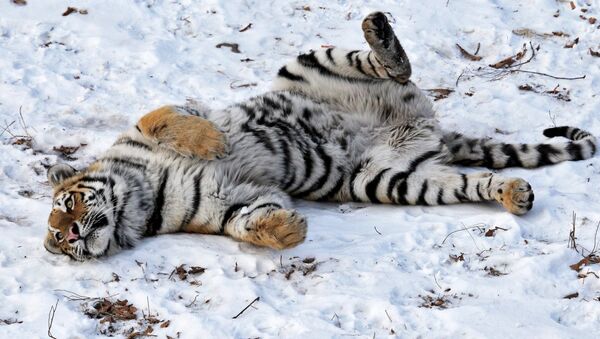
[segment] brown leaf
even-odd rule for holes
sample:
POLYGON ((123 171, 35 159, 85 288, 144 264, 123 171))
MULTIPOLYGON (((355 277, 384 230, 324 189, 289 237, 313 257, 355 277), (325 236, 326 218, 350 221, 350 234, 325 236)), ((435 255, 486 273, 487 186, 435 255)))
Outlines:
POLYGON ((503 228, 499 227, 493 227, 495 228, 490 228, 484 233, 485 237, 491 237, 495 236, 496 231, 499 230, 507 231, 508 229, 503 228))
POLYGON ((192 266, 188 271, 189 274, 200 274, 204 273, 206 269, 202 267, 196 266, 192 266))
POLYGON ((456 45, 459 50, 463 56, 464 57, 472 61, 478 61, 482 59, 482 57, 481 56, 477 56, 468 52, 461 46, 457 43, 456 45))
POLYGON ((596 57, 600 57, 600 51, 593 51, 590 47, 589 50, 591 55, 596 57))
POLYGON ((78 9, 74 7, 68 7, 64 13, 62 13, 62 16, 67 16, 73 13, 78 11, 78 9))
POLYGON ((315 260, 315 258, 313 257, 308 257, 302 260, 302 262, 306 264, 309 264, 314 262, 315 260))
POLYGON ((588 20, 589 23, 593 25, 594 24, 598 21, 597 20, 595 17, 590 17, 588 20))
POLYGON ((27 5, 27 1, 25 0, 12 0, 12 3, 16 5, 23 6, 27 5))
POLYGON ((241 53, 241 51, 239 49, 239 44, 235 43, 220 43, 215 46, 218 48, 220 48, 225 47, 230 48, 233 53, 241 53))
POLYGON ((583 258, 578 262, 569 266, 571 269, 577 272, 579 272, 583 266, 585 266, 588 262, 587 258, 583 258))
POLYGON ((184 267, 184 264, 181 264, 181 265, 175 268, 175 273, 179 276, 180 280, 186 280, 187 278, 187 272, 184 267))
POLYGON ((510 66, 525 56, 527 52, 527 48, 526 44, 524 44, 522 50, 518 52, 518 53, 514 55, 501 60, 493 64, 490 64, 489 66, 496 69, 501 68, 506 68, 510 66))
POLYGON ((449 257, 451 260, 455 262, 464 261, 464 253, 459 254, 461 255, 456 255, 450 254, 449 257))
POLYGON ((508 274, 506 273, 501 272, 493 267, 489 267, 488 266, 484 267, 484 269, 487 273, 488 271, 488 275, 493 276, 500 276, 508 274))
POLYGON ((434 97, 434 101, 436 101, 447 98, 454 90, 453 89, 445 88, 436 88, 432 89, 428 89, 425 91, 432 92, 434 97))
POLYGON ((573 11, 576 7, 575 3, 572 1, 570 1, 570 6, 573 11))
POLYGON ((77 151, 80 147, 81 146, 62 146, 62 145, 58 147, 54 146, 53 149, 55 151, 60 153, 64 155, 71 155, 77 151))
POLYGON ((579 37, 578 37, 573 40, 566 43, 568 44, 565 44, 564 48, 573 48, 577 43, 578 45, 579 40, 579 37))
POLYGON ((165 321, 160 324, 160 328, 165 328, 169 327, 170 323, 170 320, 167 320, 165 321))
POLYGON ((580 295, 579 294, 578 292, 574 292, 574 293, 569 294, 563 297, 565 299, 571 299, 576 298, 580 295))

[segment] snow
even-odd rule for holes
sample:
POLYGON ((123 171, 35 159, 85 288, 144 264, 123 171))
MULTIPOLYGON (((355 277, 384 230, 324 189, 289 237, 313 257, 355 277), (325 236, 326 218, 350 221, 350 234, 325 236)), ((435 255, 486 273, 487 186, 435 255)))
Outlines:
MULTIPOLYGON (((600 213, 600 157, 533 170, 516 169, 501 171, 507 176, 521 176, 532 183, 537 200, 531 213, 518 218, 491 204, 432 207, 404 207, 296 202, 309 221, 308 241, 294 249, 279 252, 239 243, 225 237, 179 234, 147 238, 138 247, 109 258, 83 263, 47 253, 42 246, 52 194, 45 177, 45 166, 64 160, 53 147, 86 145, 73 154, 70 164, 81 169, 112 143, 116 136, 149 110, 168 103, 181 103, 190 98, 218 108, 267 90, 274 74, 284 61, 303 51, 325 45, 365 48, 359 24, 363 16, 374 10, 388 11, 413 65, 413 80, 423 88, 451 88, 457 91, 435 103, 441 125, 472 135, 490 136, 506 141, 542 141, 541 131, 554 123, 575 125, 600 136, 600 60, 589 53, 600 48, 600 28, 579 17, 600 17, 598 2, 579 0, 572 11, 569 2, 549 0, 411 1, 406 0, 328 1, 70 1, 70 5, 89 12, 61 16, 67 6, 64 1, 47 0, 16 6, 10 1, 0 1, 0 301, 0 338, 26 338, 47 337, 49 308, 59 300, 51 331, 56 338, 98 338, 109 326, 83 314, 93 301, 69 301, 70 292, 93 298, 125 299, 137 307, 140 320, 149 311, 160 320, 171 320, 168 327, 153 326, 153 335, 187 338, 208 337, 371 337, 502 338, 508 337, 591 338, 600 331, 600 280, 590 273, 582 279, 569 267, 582 257, 567 246, 572 215, 575 211, 577 243, 591 250, 600 213), (516 72, 496 81, 477 75, 478 69, 514 54, 527 42, 541 46, 535 59, 521 68, 564 77, 587 76, 572 81, 516 72), (549 91, 559 85, 570 90, 570 102, 547 95, 517 89, 522 84, 540 84, 549 91), (184 282, 170 272, 182 264, 207 268, 203 274, 189 276, 184 282), (511 31, 524 28, 543 33, 562 31, 570 37, 518 36, 511 31), (482 61, 474 62, 460 56, 456 43, 473 53, 480 42, 482 61), (33 136, 33 148, 15 144, 10 134, 33 136), (222 42, 239 43, 240 55, 214 45, 222 42), (236 319, 231 319, 257 297, 261 298, 236 319), (491 238, 482 233, 494 227, 502 227, 491 238), (577 37, 580 41, 570 49, 562 47, 577 37), (255 82, 255 86, 230 88, 255 82), (576 291, 578 297, 563 299, 576 291)), ((115 322, 112 334, 123 337, 128 329, 145 330, 137 321, 115 322)), ((585 266, 581 273, 598 272, 598 265, 585 266)))

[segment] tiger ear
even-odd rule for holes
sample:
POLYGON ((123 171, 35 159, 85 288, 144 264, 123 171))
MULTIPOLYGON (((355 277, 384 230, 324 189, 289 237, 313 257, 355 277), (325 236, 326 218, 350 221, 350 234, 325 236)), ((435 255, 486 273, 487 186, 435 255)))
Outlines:
POLYGON ((60 184, 65 180, 75 175, 77 171, 72 167, 66 164, 56 164, 48 169, 47 176, 48 180, 53 188, 60 184))
POLYGON ((44 245, 45 249, 51 253, 56 254, 60 254, 62 253, 53 235, 49 232, 48 233, 44 242, 44 245))

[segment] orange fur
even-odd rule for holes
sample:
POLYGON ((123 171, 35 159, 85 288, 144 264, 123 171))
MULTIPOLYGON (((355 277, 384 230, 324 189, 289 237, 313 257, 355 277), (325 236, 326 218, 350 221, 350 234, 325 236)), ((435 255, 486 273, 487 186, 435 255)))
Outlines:
POLYGON ((185 115, 179 114, 173 106, 164 106, 145 115, 140 119, 137 125, 143 135, 148 138, 175 151, 180 154, 186 156, 196 156, 200 158, 210 160, 225 154, 227 150, 227 145, 224 134, 219 131, 213 123, 205 119, 195 116, 185 115))
POLYGON ((264 246, 279 250, 296 246, 305 240, 307 227, 305 219, 293 211, 280 209, 273 211, 268 211, 265 215, 258 218, 254 223, 253 228, 243 240, 259 246, 264 246))

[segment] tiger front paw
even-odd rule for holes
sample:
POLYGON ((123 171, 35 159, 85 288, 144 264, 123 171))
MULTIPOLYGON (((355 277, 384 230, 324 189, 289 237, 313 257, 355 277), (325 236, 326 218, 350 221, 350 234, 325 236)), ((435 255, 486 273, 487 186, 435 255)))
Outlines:
POLYGON ((248 228, 250 235, 249 242, 253 243, 260 246, 264 246, 279 250, 293 247, 303 242, 306 236, 307 230, 307 226, 306 219, 295 211, 283 209, 271 209, 253 219, 248 228))
POLYGON ((510 212, 517 215, 522 215, 528 212, 533 207, 534 195, 531 186, 527 181, 519 178, 510 178, 501 183, 494 193, 494 198, 506 209, 510 212))

